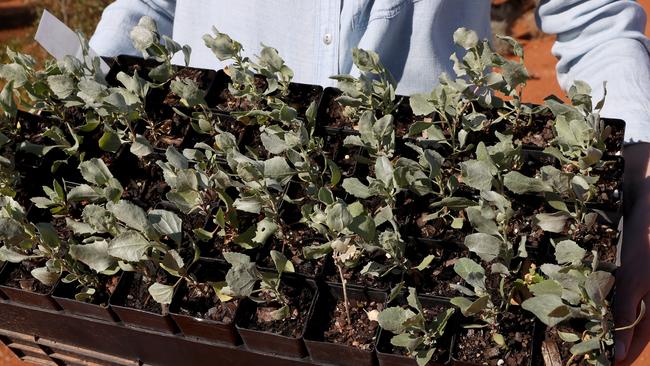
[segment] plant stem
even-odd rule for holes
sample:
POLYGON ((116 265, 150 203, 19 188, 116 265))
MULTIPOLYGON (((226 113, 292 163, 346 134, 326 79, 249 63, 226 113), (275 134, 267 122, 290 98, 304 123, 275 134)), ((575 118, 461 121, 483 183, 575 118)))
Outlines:
POLYGON ((344 303, 344 308, 345 308, 348 325, 352 325, 351 321, 348 302, 347 289, 347 280, 344 278, 343 273, 342 267, 340 263, 337 263, 337 266, 341 280, 342 284, 344 303))

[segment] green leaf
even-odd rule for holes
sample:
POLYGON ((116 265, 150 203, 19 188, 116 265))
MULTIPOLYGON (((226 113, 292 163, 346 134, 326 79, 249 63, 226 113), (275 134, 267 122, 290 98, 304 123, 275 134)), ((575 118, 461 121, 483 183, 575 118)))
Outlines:
POLYGON ((117 219, 129 227, 134 229, 148 236, 151 228, 147 215, 142 208, 126 200, 121 200, 117 203, 108 203, 107 206, 108 211, 112 213, 117 219))
POLYGON ((467 50, 477 46, 479 41, 478 35, 475 31, 467 29, 463 27, 456 30, 453 35, 454 44, 455 43, 467 50))
POLYGON ((595 271, 590 274, 584 284, 584 288, 589 297, 593 302, 599 306, 603 306, 605 300, 608 295, 612 289, 614 285, 615 280, 614 276, 610 273, 602 271, 595 271))
POLYGON ((135 49, 144 52, 150 47, 159 42, 158 32, 157 27, 155 21, 151 17, 147 16, 143 16, 139 21, 137 25, 130 31, 129 35, 135 49))
POLYGON ((112 130, 107 128, 98 142, 99 146, 102 150, 115 153, 121 146, 122 142, 116 132, 112 130))
POLYGON ((265 244, 268 239, 278 230, 278 225, 268 218, 264 218, 264 219, 258 222, 256 226, 255 235, 252 240, 255 243, 261 245, 265 244))
POLYGON ((380 312, 378 316, 378 323, 382 328, 394 333, 401 333, 404 329, 404 323, 408 320, 416 315, 414 312, 409 309, 404 309, 400 307, 390 307, 380 312))
POLYGON ((234 266, 239 265, 246 265, 250 263, 251 263, 251 261, 250 257, 244 254, 233 252, 224 252, 223 255, 225 260, 230 264, 234 266))
POLYGON ((38 256, 30 256, 19 253, 12 250, 5 245, 5 246, 0 247, 0 263, 5 261, 13 263, 19 263, 26 260, 37 257, 38 256))
POLYGON ((184 268, 185 264, 183 259, 177 250, 173 249, 166 252, 160 265, 161 267, 169 273, 177 277, 185 275, 186 271, 184 268))
POLYGON ((391 187, 392 185, 394 172, 392 164, 388 158, 384 156, 379 156, 375 162, 375 174, 376 178, 380 180, 387 187, 391 187))
POLYGON ((368 186, 364 185, 358 178, 347 178, 343 181, 342 185, 346 192, 358 198, 365 199, 371 196, 368 186))
POLYGON ((241 50, 241 44, 231 39, 228 35, 224 33, 220 33, 217 29, 213 27, 213 33, 215 33, 214 37, 207 34, 203 36, 204 44, 209 48, 210 48, 215 55, 220 61, 224 61, 232 58, 237 55, 241 50))
POLYGON ((433 255, 428 255, 424 258, 423 258, 419 265, 414 268, 418 270, 421 271, 422 271, 426 269, 435 258, 435 256, 433 255))
POLYGON ((477 314, 484 310, 487 306, 489 302, 489 295, 485 295, 473 301, 466 298, 460 297, 455 297, 450 300, 451 303, 459 308, 464 316, 472 316, 477 314))
POLYGON ((228 289, 234 296, 241 297, 247 297, 252 294, 256 283, 261 276, 257 270, 255 264, 250 262, 246 263, 241 263, 233 266, 228 272, 226 276, 226 281, 228 284, 228 289))
POLYGON ((573 343, 578 342, 580 339, 579 335, 569 332, 563 332, 559 330, 556 330, 557 333, 562 340, 566 342, 573 343))
MULTIPOLYGON (((480 279, 481 276, 478 277, 474 276, 473 278, 472 274, 482 275, 483 281, 485 276, 485 269, 480 265, 471 259, 467 258, 460 258, 454 265, 454 271, 462 278, 467 282, 470 283, 470 281, 476 278, 480 279)), ((476 281, 472 281, 474 286, 477 287, 476 281)), ((477 286, 484 289, 484 284, 483 286, 477 286)))
POLYGON ((174 287, 172 286, 159 283, 153 283, 148 289, 149 293, 155 301, 161 304, 171 304, 172 299, 174 291, 174 287))
POLYGON ((326 208, 326 223, 330 229, 336 232, 341 232, 351 224, 353 220, 352 216, 348 210, 345 204, 341 202, 338 202, 331 206, 326 208))
POLYGON ((466 236, 464 243, 467 248, 472 252, 476 253, 480 258, 486 262, 490 262, 497 258, 501 253, 504 244, 502 240, 494 236, 482 233, 474 233, 466 236))
POLYGON ((276 267, 277 272, 281 274, 281 273, 288 272, 292 273, 296 271, 294 268, 293 263, 288 260, 285 255, 280 252, 275 250, 271 250, 270 253, 272 259, 276 267))
POLYGON ((61 75, 52 75, 47 78, 48 85, 54 94, 60 99, 65 99, 72 95, 76 88, 74 80, 68 75, 63 74, 61 75))
POLYGON ((183 170, 188 169, 189 163, 186 157, 177 151, 174 146, 169 146, 165 153, 167 161, 175 168, 179 170, 183 170))
POLYGON ((530 291, 536 296, 547 295, 552 295, 561 297, 563 290, 561 284, 554 280, 546 280, 529 286, 530 291))
POLYGON ((99 186, 105 186, 113 176, 109 169, 101 159, 94 158, 80 163, 78 167, 84 179, 89 182, 99 186))
POLYGON ((470 222, 475 229, 479 232, 484 234, 495 235, 499 235, 499 230, 497 224, 495 220, 496 216, 494 211, 491 207, 473 206, 471 207, 467 207, 465 211, 470 222))
POLYGON ((170 211, 157 209, 149 211, 148 220, 156 231, 160 234, 169 236, 176 244, 180 244, 182 239, 182 221, 176 214, 170 211))
POLYGON ((570 214, 566 212, 559 211, 554 213, 549 214, 545 213, 535 214, 535 220, 538 226, 539 226, 545 231, 556 233, 561 233, 564 229, 567 220, 571 218, 570 214))
POLYGON ((110 233, 114 231, 116 226, 116 220, 112 213, 105 209, 101 206, 93 204, 88 204, 84 209, 82 213, 82 217, 84 222, 94 229, 98 233, 110 233))
POLYGON ((288 181, 289 178, 295 174, 295 170, 292 169, 288 164, 285 158, 277 156, 264 161, 264 175, 265 177, 283 181, 288 181))
POLYGON ((556 245, 555 252, 555 257, 559 265, 560 264, 580 264, 584 258, 586 254, 586 250, 582 248, 577 244, 570 240, 565 240, 560 242, 556 245))
POLYGON ((504 185, 511 191, 517 194, 521 194, 533 192, 548 192, 552 191, 552 188, 542 180, 528 177, 516 171, 511 171, 503 177, 504 181, 504 185))
POLYGON ((432 113, 435 109, 433 103, 429 102, 430 97, 430 93, 419 93, 410 96, 409 101, 412 110, 415 115, 426 116, 432 113))
POLYGON ((416 362, 418 366, 426 366, 429 362, 434 354, 436 350, 437 349, 432 347, 425 350, 421 350, 417 351, 416 358, 416 362))
POLYGON ((470 160, 461 163, 461 170, 463 181, 465 184, 480 191, 489 191, 492 187, 492 181, 493 175, 491 174, 492 166, 484 161, 478 160, 470 160))
POLYGON ((492 336, 493 341, 499 346, 501 347, 505 347, 506 346, 506 342, 504 336, 498 333, 493 333, 492 336))
POLYGON ((549 294, 544 294, 539 296, 535 296, 526 300, 521 304, 522 308, 532 313, 541 321, 550 327, 553 327, 571 316, 569 307, 564 304, 560 296, 549 294))
POLYGON ((331 253, 333 249, 330 243, 323 243, 325 244, 307 246, 303 247, 303 255, 306 259, 311 260, 316 260, 324 257, 331 253))
POLYGON ((575 355, 579 355, 584 354, 600 349, 601 345, 601 340, 599 337, 595 337, 588 340, 578 343, 571 347, 570 352, 575 355))
POLYGON ((108 249, 108 253, 112 256, 128 262, 138 262, 142 260, 146 252, 152 245, 148 240, 139 233, 135 231, 127 231, 122 233, 109 242, 108 249))
POLYGON ((180 97, 183 104, 188 107, 193 107, 197 105, 206 104, 204 99, 206 92, 200 89, 194 80, 190 79, 182 79, 178 80, 172 80, 170 86, 171 91, 175 94, 180 97))
POLYGON ((135 155, 139 157, 143 157, 149 155, 154 151, 153 147, 147 139, 143 136, 138 134, 135 139, 130 148, 130 152, 135 155))
POLYGON ((20 222, 12 218, 6 217, 0 217, 0 238, 4 243, 9 245, 16 246, 21 242, 28 238, 20 222))
POLYGON ((31 270, 31 275, 36 279, 43 284, 47 286, 53 286, 58 280, 60 276, 60 273, 51 271, 46 267, 38 267, 31 270))
POLYGON ((116 263, 115 259, 108 253, 108 241, 101 239, 103 240, 98 240, 91 243, 78 245, 69 245, 69 253, 71 257, 83 263, 96 272, 100 273, 115 265, 116 263))

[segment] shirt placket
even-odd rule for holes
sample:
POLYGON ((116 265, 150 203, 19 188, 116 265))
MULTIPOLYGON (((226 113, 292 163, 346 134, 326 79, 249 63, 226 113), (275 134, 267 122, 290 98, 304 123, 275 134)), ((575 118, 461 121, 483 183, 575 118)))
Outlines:
POLYGON ((338 59, 340 36, 340 22, 341 0, 331 0, 327 1, 319 1, 320 11, 318 23, 318 32, 319 36, 318 43, 318 56, 317 80, 330 84, 329 77, 338 73, 338 59))

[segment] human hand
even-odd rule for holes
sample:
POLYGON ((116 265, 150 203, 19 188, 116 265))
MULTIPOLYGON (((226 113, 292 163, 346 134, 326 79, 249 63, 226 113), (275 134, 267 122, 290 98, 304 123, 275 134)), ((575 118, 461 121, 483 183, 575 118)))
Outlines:
MULTIPOLYGON (((621 265, 616 274, 616 295, 615 304, 616 326, 620 328, 633 324, 638 316, 640 302, 645 299, 646 304, 650 304, 650 159, 650 144, 642 143, 625 147, 624 153, 626 161, 625 166, 624 189, 625 211, 623 241, 621 257, 621 265)), ((628 352, 632 348, 633 342, 647 343, 648 339, 638 337, 633 340, 634 328, 616 331, 616 339, 615 352, 617 361, 624 360, 628 352)))

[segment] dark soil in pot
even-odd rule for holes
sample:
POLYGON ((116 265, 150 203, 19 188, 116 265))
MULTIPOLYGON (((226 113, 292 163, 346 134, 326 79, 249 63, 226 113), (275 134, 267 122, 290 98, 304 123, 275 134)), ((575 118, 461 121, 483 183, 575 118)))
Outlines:
POLYGON ((377 333, 378 323, 369 319, 367 312, 374 310, 381 311, 384 305, 376 301, 353 299, 349 299, 350 323, 347 319, 344 302, 340 299, 330 313, 329 327, 324 333, 324 340, 331 343, 343 344, 355 347, 361 350, 368 351, 374 350, 377 333))
POLYGON ((314 295, 313 291, 309 288, 305 286, 292 286, 282 283, 281 290, 289 300, 290 313, 289 317, 281 320, 273 320, 269 317, 271 312, 281 307, 278 303, 262 304, 256 304, 243 314, 237 325, 247 329, 277 334, 287 337, 299 338, 302 336, 314 295))
MULTIPOLYGON (((214 104, 218 111, 229 113, 232 112, 243 112, 258 109, 264 110, 267 106, 265 100, 262 100, 258 106, 253 105, 247 98, 236 97, 231 94, 228 84, 232 81, 223 71, 218 71, 214 86, 216 95, 214 99, 214 104)), ((287 95, 283 96, 276 92, 273 95, 279 98, 298 111, 298 118, 304 120, 306 111, 312 102, 318 102, 322 93, 322 88, 315 85, 311 85, 295 83, 290 83, 287 95)), ((266 78, 261 75, 255 75, 255 84, 259 92, 265 91, 268 85, 266 78)))
POLYGON ((518 238, 526 234, 526 246, 530 247, 539 248, 546 242, 546 233, 535 222, 535 214, 547 212, 544 202, 535 197, 521 196, 512 202, 514 213, 508 225, 507 234, 509 238, 518 238))
MULTIPOLYGON (((364 261, 356 267, 352 268, 342 267, 343 276, 346 280, 348 286, 375 289, 382 291, 388 290, 390 286, 388 279, 375 277, 368 274, 361 274, 360 270, 368 263, 364 261)), ((331 284, 341 284, 341 279, 338 270, 331 260, 331 262, 329 262, 325 271, 325 280, 331 284)), ((381 261, 379 257, 377 261, 381 261)))
POLYGON ((310 319, 305 341, 312 360, 318 363, 337 364, 348 366, 357 366, 372 365, 378 330, 378 323, 370 319, 367 312, 383 310, 386 297, 385 292, 348 288, 347 291, 350 314, 350 323, 348 321, 345 309, 343 290, 340 285, 329 285, 322 290, 313 315, 310 319))
MULTIPOLYGON (((114 292, 117 286, 119 279, 119 274, 114 276, 100 276, 100 286, 96 290, 95 295, 86 303, 100 306, 107 307, 111 296, 114 292)), ((54 293, 53 296, 71 300, 75 300, 75 295, 78 289, 75 285, 77 283, 67 284, 60 283, 54 293)))
POLYGON ((169 284, 170 280, 165 272, 161 270, 154 278, 147 278, 140 273, 134 273, 133 278, 127 290, 123 305, 126 307, 134 309, 142 310, 153 313, 165 315, 168 311, 168 305, 161 305, 152 298, 148 291, 148 287, 157 282, 165 284, 169 284))
POLYGON ((582 224, 578 225, 577 230, 571 228, 573 221, 569 221, 566 226, 560 237, 555 239, 557 242, 563 238, 567 237, 577 243, 588 252, 587 259, 591 260, 592 256, 591 251, 596 250, 598 254, 599 261, 611 263, 616 263, 618 239, 619 234, 617 230, 609 224, 597 223, 590 227, 582 224))
POLYGON ((295 225, 286 229, 284 233, 284 237, 280 239, 273 237, 268 240, 257 261, 257 265, 263 268, 275 268, 273 261, 269 254, 271 250, 275 250, 284 254, 292 263, 296 273, 309 278, 315 278, 320 276, 324 272, 326 261, 326 257, 315 260, 305 260, 303 253, 304 246, 318 245, 322 244, 322 240, 310 229, 303 225, 295 225))
POLYGON ((495 331, 503 336, 507 343, 507 348, 501 348, 492 340, 492 333, 489 328, 463 328, 458 332, 454 349, 452 355, 453 359, 469 365, 482 365, 497 366, 500 360, 504 361, 506 366, 517 366, 529 364, 533 357, 534 327, 534 322, 530 317, 526 317, 522 312, 504 312, 498 322, 495 331))
MULTIPOLYGON (((127 152, 124 159, 110 169, 113 172, 124 188, 122 199, 130 201, 146 210, 153 208, 158 202, 165 200, 165 195, 169 190, 169 186, 165 183, 162 171, 155 162, 158 157, 153 157, 146 159, 139 159, 134 155, 127 152)), ((166 159, 160 158, 164 161, 166 159)))
POLYGON ((66 284, 60 281, 57 285, 52 296, 55 301, 66 311, 70 313, 109 321, 113 321, 117 318, 109 307, 109 301, 117 286, 119 279, 119 275, 113 276, 100 276, 101 285, 96 288, 96 294, 88 301, 80 301, 75 299, 75 295, 79 292, 78 286, 74 283, 66 284))
POLYGON ((453 244, 443 245, 435 245, 426 246, 422 244, 413 244, 407 248, 407 256, 411 262, 415 265, 419 264, 424 257, 429 254, 435 255, 429 267, 422 271, 414 269, 409 272, 407 278, 407 284, 418 288, 420 294, 450 298, 460 294, 451 288, 449 284, 459 284, 463 281, 454 270, 454 265, 459 258, 465 257, 469 254, 466 249, 461 249, 453 244))
POLYGON ((201 283, 194 285, 189 285, 187 289, 178 302, 178 308, 176 312, 179 314, 229 324, 233 323, 238 304, 238 300, 233 300, 225 303, 220 301, 216 295, 212 286, 206 283, 201 283))
MULTIPOLYGON (((256 258, 260 248, 246 249, 235 242, 238 236, 249 228, 264 218, 264 216, 249 213, 241 211, 237 211, 237 217, 239 228, 228 226, 225 230, 225 234, 221 236, 215 233, 212 239, 206 242, 202 242, 198 243, 201 253, 201 257, 224 260, 223 253, 228 252, 244 253, 248 255, 252 258, 256 258)), ((214 231, 217 227, 213 220, 209 218, 206 223, 204 229, 210 232, 214 231)))
POLYGON ((238 310, 239 300, 235 299, 225 302, 220 301, 211 283, 225 281, 226 269, 216 262, 201 260, 192 268, 197 282, 193 283, 183 282, 177 290, 170 306, 170 314, 179 328, 185 336, 191 336, 236 346, 240 341, 235 328, 235 323, 238 310))
MULTIPOLYGON (((555 138, 554 125, 555 118, 550 114, 546 116, 538 116, 537 120, 528 125, 520 124, 515 127, 512 132, 514 136, 515 141, 519 141, 523 144, 528 146, 542 149, 549 146, 551 141, 555 138)), ((621 120, 607 119, 603 119, 606 126, 612 127, 612 134, 605 139, 605 149, 604 153, 615 155, 622 149, 622 145, 624 134, 625 125, 621 120)))
MULTIPOLYGON (((324 126, 340 129, 355 133, 358 127, 351 117, 346 114, 345 107, 338 102, 337 98, 343 94, 339 89, 329 88, 324 92, 321 109, 323 113, 320 119, 324 126)), ((409 104, 408 97, 396 96, 395 103, 399 103, 397 109, 393 111, 395 131, 396 137, 402 137, 407 135, 410 125, 414 122, 415 118, 409 104)), ((383 117, 379 113, 378 118, 383 117)))
POLYGON ((400 231, 404 237, 410 237, 428 239, 433 239, 453 243, 463 243, 465 235, 471 233, 471 227, 462 210, 449 212, 451 215, 464 219, 463 228, 457 229, 451 227, 452 218, 441 214, 439 218, 428 219, 427 217, 440 208, 430 208, 430 204, 436 201, 436 197, 432 195, 420 196, 409 193, 398 199, 396 206, 397 213, 396 216, 402 218, 402 222, 399 223, 400 227, 400 231))
POLYGON ((48 294, 52 291, 53 286, 48 286, 35 279, 30 273, 33 269, 45 266, 45 260, 39 260, 29 261, 25 260, 18 264, 7 266, 4 270, 0 284, 25 291, 43 295, 48 294))

